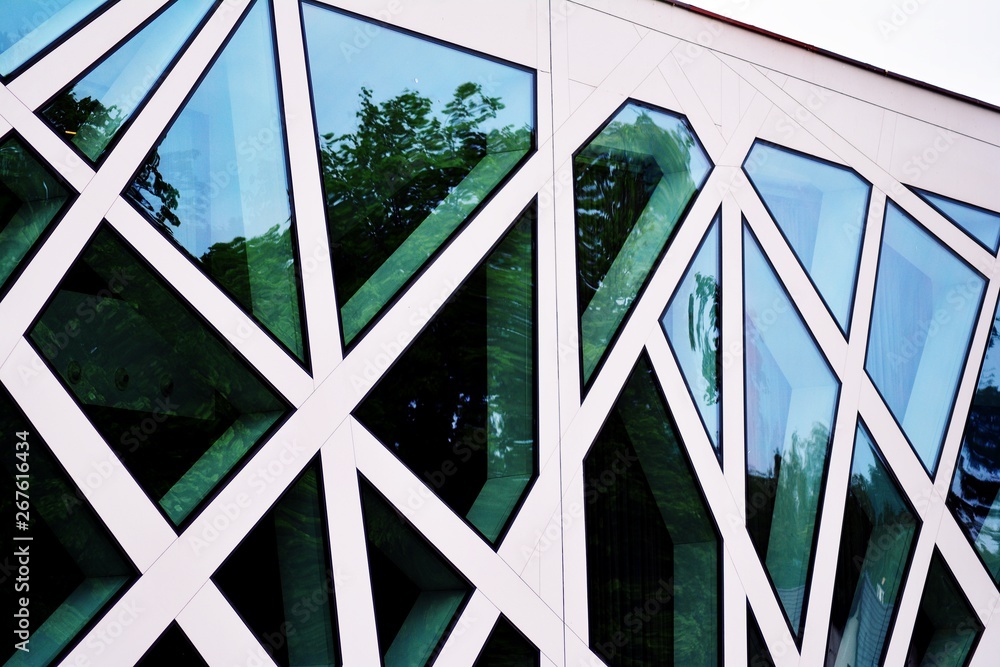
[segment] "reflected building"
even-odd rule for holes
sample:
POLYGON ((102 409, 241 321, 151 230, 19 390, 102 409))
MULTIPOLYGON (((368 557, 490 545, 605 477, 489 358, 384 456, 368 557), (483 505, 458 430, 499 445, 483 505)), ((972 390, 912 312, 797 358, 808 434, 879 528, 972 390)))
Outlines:
POLYGON ((15 3, 0 15, 0 511, 7 557, 0 567, 9 641, 0 652, 2 665, 234 665, 436 667, 993 665, 1000 648, 1000 403, 997 253, 1000 248, 1000 110, 657 0, 487 3, 447 12, 432 2, 371 4, 333 0, 40 0, 15 3))

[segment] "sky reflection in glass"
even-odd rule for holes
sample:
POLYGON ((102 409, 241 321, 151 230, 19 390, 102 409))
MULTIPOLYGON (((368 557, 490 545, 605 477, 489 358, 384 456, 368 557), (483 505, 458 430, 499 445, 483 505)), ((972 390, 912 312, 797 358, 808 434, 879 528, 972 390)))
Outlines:
POLYGON ((112 0, 49 0, 44 3, 13 0, 7 0, 0 15, 0 76, 6 76, 26 62, 84 19, 92 12, 103 5, 107 4, 112 0))

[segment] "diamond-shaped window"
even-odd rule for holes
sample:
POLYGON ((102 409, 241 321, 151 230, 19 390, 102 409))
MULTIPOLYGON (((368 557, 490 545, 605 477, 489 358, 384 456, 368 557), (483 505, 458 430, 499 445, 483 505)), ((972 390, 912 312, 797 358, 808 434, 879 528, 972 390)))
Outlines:
POLYGON ((64 278, 28 335, 96 428, 140 484, 175 525, 181 525, 255 445, 263 439, 287 413, 287 405, 195 315, 106 227, 102 226, 64 278))
POLYGON ((303 3, 303 16, 336 285, 344 340, 349 346, 395 296, 532 149, 534 144, 534 78, 532 72, 310 3, 303 3))
POLYGON ((686 209, 704 183, 712 166, 684 117, 630 103, 624 106, 574 158, 574 180, 576 209, 578 296, 583 383, 588 385, 620 327, 638 298, 686 209))

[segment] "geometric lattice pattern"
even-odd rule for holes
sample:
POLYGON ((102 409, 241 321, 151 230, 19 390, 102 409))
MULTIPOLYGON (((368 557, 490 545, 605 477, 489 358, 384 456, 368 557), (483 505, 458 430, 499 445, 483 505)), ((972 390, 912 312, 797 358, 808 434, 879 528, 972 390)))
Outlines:
POLYGON ((4 555, 0 559, 8 664, 423 665, 994 665, 1000 652, 1000 424, 997 370, 1000 114, 654 0, 451 4, 317 0, 63 0, 21 4, 0 14, 0 423, 4 555))

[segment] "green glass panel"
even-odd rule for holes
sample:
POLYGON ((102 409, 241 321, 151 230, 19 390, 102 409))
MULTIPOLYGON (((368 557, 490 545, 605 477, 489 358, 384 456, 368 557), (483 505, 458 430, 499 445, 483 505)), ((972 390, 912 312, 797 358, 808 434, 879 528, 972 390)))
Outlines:
POLYGON ((86 502, 83 494, 68 477, 35 429, 26 419, 5 389, 0 389, 0 439, 3 449, 0 480, 0 515, 4 516, 3 541, 5 551, 4 584, 0 593, 9 624, 8 639, 0 650, 0 662, 7 666, 38 666, 51 664, 74 643, 81 631, 108 606, 137 576, 137 572, 86 502), (24 563, 30 571, 27 578, 22 577, 17 568, 24 563), (22 609, 26 609, 27 617, 21 622, 22 609), (28 600, 26 607, 22 607, 21 598, 28 600))
POLYGON ((662 326, 717 454, 721 461, 720 435, 720 355, 721 309, 720 218, 718 213, 661 319, 662 326))
POLYGON ((963 595, 954 577, 936 549, 932 558, 907 656, 907 666, 922 667, 962 667, 966 665, 983 631, 983 625, 963 595))
POLYGON ((933 475, 937 467, 940 450, 968 352, 985 285, 984 279, 958 256, 948 249, 890 201, 887 205, 865 369, 927 470, 933 475))
POLYGON ((325 501, 322 492, 320 464, 317 460, 311 463, 212 577, 276 663, 285 667, 333 667, 341 664, 335 621, 335 604, 324 511, 325 501))
POLYGON ((540 660, 539 652, 502 614, 497 621, 490 636, 473 667, 538 667, 540 660))
POLYGON ((946 197, 918 189, 912 188, 916 193, 947 218, 970 234, 982 244, 995 253, 1000 247, 1000 214, 946 197))
POLYGON ((266 386, 106 227, 101 228, 70 270, 30 332, 30 337, 75 397, 78 404, 139 483, 175 524, 180 525, 287 412, 286 404, 266 386))
POLYGON ((719 596, 721 591, 719 573, 720 542, 646 356, 641 357, 584 462, 588 584, 591 648, 613 667, 656 665, 716 665, 720 659, 719 596))
POLYGON ((381 656, 385 667, 424 667, 432 662, 472 588, 414 529, 365 480, 360 479, 377 630, 381 656))
POLYGON ((533 207, 527 210, 494 250, 455 293, 353 413, 358 419, 456 512, 465 517, 489 541, 495 544, 535 475, 534 292, 534 239, 535 213, 533 207))
POLYGON ((6 76, 35 56, 61 36, 79 24, 98 8, 108 4, 113 0, 47 0, 43 2, 24 0, 8 0, 4 4, 0 19, 0 76, 6 76))
POLYGON ((756 141, 743 167, 767 208, 843 331, 849 328, 855 286, 871 186, 850 169, 786 149, 756 141))
POLYGON ((111 142, 152 90, 212 5, 215 0, 177 0, 142 30, 119 46, 99 64, 72 83, 41 112, 51 124, 92 161, 99 160, 111 142))
POLYGON ((984 360, 966 424, 963 441, 947 502, 960 527, 972 544, 995 581, 1000 583, 1000 477, 997 473, 1000 468, 1000 349, 996 346, 1000 338, 1000 313, 994 319, 984 360))
POLYGON ((297 271, 282 119, 274 58, 270 1, 256 0, 228 43, 124 193, 165 234, 174 240, 215 280, 300 360, 304 358, 300 285, 297 271))
POLYGON ((744 240, 745 355, 747 478, 747 522, 750 535, 771 579, 795 635, 800 636, 804 623, 805 601, 813 555, 815 533, 830 444, 839 384, 747 227, 744 240))
POLYGON ((578 290, 584 384, 587 384, 659 259, 689 203, 705 181, 711 165, 684 118, 629 103, 617 113, 593 140, 574 157, 574 178, 576 210, 578 290))
POLYGON ((30 153, 19 139, 12 137, 0 143, 0 291, 4 288, 21 263, 30 253, 38 240, 71 199, 70 194, 58 179, 30 153))
POLYGON ((338 300, 344 339, 349 345, 529 152, 534 142, 534 76, 528 71, 424 39, 310 3, 303 3, 303 16, 338 300))
POLYGON ((755 616, 751 607, 748 601, 747 606, 748 655, 748 667, 774 667, 774 663, 766 643, 763 637, 755 616))
POLYGON ((836 575, 826 662, 830 667, 853 666, 874 666, 883 664, 888 637, 892 627, 918 527, 917 519, 866 430, 860 423, 857 432, 836 575))
POLYGON ((209 667, 176 622, 174 620, 161 635, 154 644, 143 656, 137 664, 137 667, 160 667, 168 665, 175 665, 187 667, 209 667))

